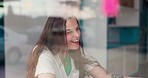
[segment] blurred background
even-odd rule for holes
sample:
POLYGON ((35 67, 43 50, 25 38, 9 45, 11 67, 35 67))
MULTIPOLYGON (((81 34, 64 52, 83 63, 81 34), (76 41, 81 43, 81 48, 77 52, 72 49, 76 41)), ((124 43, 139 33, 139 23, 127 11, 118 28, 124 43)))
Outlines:
POLYGON ((82 31, 83 36, 84 46, 89 52, 92 56, 96 58, 99 62, 108 72, 132 76, 141 76, 144 78, 148 78, 148 48, 148 0, 119 0, 119 8, 118 6, 119 11, 117 15, 112 17, 106 16, 102 10, 103 6, 103 2, 106 0, 39 0, 0 0, 0 78, 25 78, 26 74, 26 68, 28 57, 31 51, 38 39, 42 31, 48 17, 53 16, 61 17, 65 18, 69 16, 76 16, 79 20, 82 31))

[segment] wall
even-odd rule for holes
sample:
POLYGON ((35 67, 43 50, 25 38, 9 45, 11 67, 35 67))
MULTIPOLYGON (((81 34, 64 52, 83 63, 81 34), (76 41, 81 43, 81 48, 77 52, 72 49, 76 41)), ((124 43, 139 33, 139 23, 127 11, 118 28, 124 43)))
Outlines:
POLYGON ((84 46, 87 48, 91 55, 95 57, 104 68, 108 67, 107 66, 107 47, 106 49, 107 45, 107 23, 106 18, 103 14, 101 10, 101 6, 102 4, 101 0, 82 0, 83 2, 82 1, 82 5, 81 9, 87 8, 88 9, 92 9, 92 10, 94 13, 93 18, 85 20, 82 21, 82 24, 84 31, 87 31, 83 34, 87 35, 83 38, 84 40, 84 46))

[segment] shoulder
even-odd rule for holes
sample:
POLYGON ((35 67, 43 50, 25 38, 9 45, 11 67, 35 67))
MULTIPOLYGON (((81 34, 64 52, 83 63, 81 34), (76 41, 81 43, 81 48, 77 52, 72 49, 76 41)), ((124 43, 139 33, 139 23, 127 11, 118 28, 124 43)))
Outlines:
POLYGON ((80 48, 82 55, 86 56, 91 54, 89 52, 86 48, 84 48, 80 47, 80 48))
MULTIPOLYGON (((42 52, 40 53, 50 53, 51 55, 51 52, 48 48, 47 46, 43 46, 43 48, 40 48, 42 52)), ((36 52, 34 51, 40 49, 38 48, 42 46, 36 45, 35 45, 32 50, 32 52, 36 52)))
POLYGON ((42 51, 39 57, 40 58, 47 58, 45 59, 50 58, 52 59, 54 57, 50 50, 45 46, 42 51))
POLYGON ((44 47, 40 55, 39 56, 38 61, 36 67, 35 76, 36 76, 42 73, 51 73, 55 74, 55 70, 54 67, 55 63, 54 58, 52 54, 48 48, 46 47, 44 47))

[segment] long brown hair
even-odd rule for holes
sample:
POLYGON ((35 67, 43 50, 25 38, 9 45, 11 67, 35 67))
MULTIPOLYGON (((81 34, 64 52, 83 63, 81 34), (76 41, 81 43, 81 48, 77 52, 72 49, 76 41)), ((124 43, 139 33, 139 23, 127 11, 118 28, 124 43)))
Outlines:
POLYGON ((62 56, 63 52, 66 52, 66 44, 65 37, 66 33, 65 29, 66 31, 66 27, 65 25, 66 21, 63 18, 59 17, 49 17, 47 20, 47 21, 40 37, 38 41, 32 51, 29 57, 27 67, 27 78, 36 78, 34 76, 36 69, 35 71, 36 67, 37 64, 38 60, 38 59, 44 47, 47 46, 50 51, 51 51, 53 55, 56 55, 59 51, 61 56, 62 56))
MULTIPOLYGON (((83 36, 81 33, 80 38, 80 40, 79 45, 80 43, 80 48, 76 50, 69 50, 68 54, 71 56, 74 61, 75 66, 78 71, 79 69, 79 78, 84 78, 86 75, 89 76, 91 75, 90 72, 88 72, 87 68, 86 70, 86 65, 90 65, 95 67, 95 66, 99 65, 100 67, 100 64, 95 60, 97 59, 93 59, 95 58, 88 56, 90 57, 86 57, 85 52, 84 54, 83 41, 82 37, 83 39, 82 35, 83 36)), ((78 26, 80 26, 80 25, 78 19, 75 17, 70 17, 67 19, 76 19, 78 26)), ((82 28, 80 27, 80 32, 82 33, 82 29, 81 31, 82 28)))
MULTIPOLYGON (((84 76, 89 75, 86 69, 84 68, 86 64, 89 64, 90 65, 97 61, 91 61, 87 58, 84 57, 85 54, 84 54, 82 38, 82 34, 80 38, 80 43, 79 43, 81 47, 77 50, 70 50, 68 51, 66 39, 66 20, 62 19, 64 18, 56 17, 49 17, 46 23, 42 33, 35 47, 32 51, 28 60, 27 69, 27 78, 35 78, 35 71, 38 60, 39 57, 44 47, 47 46, 49 50, 50 50, 53 55, 55 55, 59 53, 60 55, 60 57, 63 64, 64 62, 64 54, 65 52, 71 56, 71 57, 74 61, 74 62, 76 69, 78 69, 80 73, 79 74, 79 78, 84 78, 84 76)), ((79 25, 79 24, 78 20, 74 17, 77 21, 78 25, 79 25)), ((69 17, 71 18, 67 18, 69 19, 73 18, 73 17, 69 17)))

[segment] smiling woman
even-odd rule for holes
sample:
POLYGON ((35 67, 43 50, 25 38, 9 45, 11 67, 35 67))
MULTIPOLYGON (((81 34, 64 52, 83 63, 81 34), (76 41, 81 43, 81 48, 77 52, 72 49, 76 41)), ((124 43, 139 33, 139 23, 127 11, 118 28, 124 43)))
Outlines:
POLYGON ((42 33, 37 43, 33 49, 30 56, 28 61, 27 72, 27 78, 121 78, 125 77, 122 75, 112 74, 113 75, 108 74, 105 70, 97 61, 97 60, 90 56, 87 52, 83 47, 82 37, 81 33, 81 29, 80 29, 78 20, 74 17, 70 17, 66 19, 64 19, 60 17, 49 17, 44 28, 42 33))

